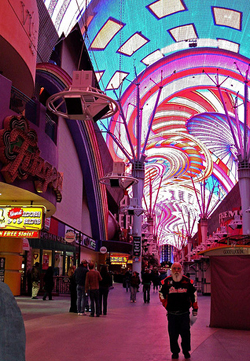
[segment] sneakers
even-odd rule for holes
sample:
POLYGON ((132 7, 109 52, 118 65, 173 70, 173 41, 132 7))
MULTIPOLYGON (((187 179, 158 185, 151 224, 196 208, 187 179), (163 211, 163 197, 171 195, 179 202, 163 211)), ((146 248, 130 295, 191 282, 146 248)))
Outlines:
POLYGON ((191 357, 189 352, 188 352, 184 354, 185 359, 189 359, 191 357))
POLYGON ((83 316, 83 313, 78 313, 78 316, 83 316))
POLYGON ((172 355, 172 359, 178 359, 179 357, 178 353, 173 353, 172 355))

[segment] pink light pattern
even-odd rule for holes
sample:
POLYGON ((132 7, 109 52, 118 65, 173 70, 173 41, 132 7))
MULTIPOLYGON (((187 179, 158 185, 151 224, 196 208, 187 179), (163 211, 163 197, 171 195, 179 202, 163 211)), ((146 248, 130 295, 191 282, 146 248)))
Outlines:
MULTIPOLYGON (((185 51, 162 59, 148 68, 138 78, 140 85, 140 107, 142 111, 142 148, 145 139, 150 118, 159 87, 163 86, 160 102, 157 108, 148 142, 146 148, 145 178, 144 197, 148 206, 151 189, 153 202, 157 199, 154 214, 159 232, 159 243, 176 244, 180 241, 180 237, 186 237, 186 233, 183 218, 187 217, 187 209, 192 210, 189 216, 192 220, 199 219, 199 210, 190 178, 191 176, 196 184, 205 180, 208 186, 211 178, 217 185, 218 190, 214 195, 211 207, 215 206, 217 201, 226 195, 237 181, 237 171, 233 143, 225 120, 223 107, 219 95, 218 90, 207 76, 203 73, 203 69, 212 77, 216 76, 218 67, 221 78, 230 77, 223 85, 222 91, 229 113, 233 116, 233 100, 239 90, 239 97, 243 100, 243 87, 239 74, 233 66, 235 60, 244 68, 247 63, 245 59, 235 53, 234 58, 225 51, 206 50, 206 55, 201 49, 192 49, 192 51, 185 51), (214 134, 213 139, 209 138, 208 134, 214 134), (160 192, 156 192, 160 183, 160 192), (152 186, 148 187, 150 178, 152 186), (213 131, 215 125, 217 129, 213 131)), ((121 100, 133 146, 136 147, 136 86, 132 83, 125 92, 121 100)), ((110 123, 110 131, 115 134, 124 146, 129 149, 128 140, 126 134, 122 129, 122 122, 119 115, 115 115, 110 123)), ((107 137, 108 146, 114 159, 121 160, 124 156, 113 142, 111 138, 107 137)), ((209 188, 206 195, 209 196, 209 188)))

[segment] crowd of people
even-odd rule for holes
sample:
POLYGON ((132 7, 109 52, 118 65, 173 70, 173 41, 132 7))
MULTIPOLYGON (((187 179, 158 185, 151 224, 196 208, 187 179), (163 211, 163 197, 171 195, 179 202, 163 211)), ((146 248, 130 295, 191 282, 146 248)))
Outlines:
MULTIPOLYGON (((135 303, 141 284, 142 286, 142 302, 150 304, 150 298, 151 286, 154 293, 159 293, 159 298, 163 306, 167 310, 168 329, 172 359, 178 359, 181 348, 186 359, 190 358, 190 352, 191 348, 190 341, 191 337, 190 332, 190 309, 192 306, 192 311, 191 316, 196 317, 198 309, 197 298, 197 292, 191 279, 189 274, 184 275, 181 264, 177 262, 172 264, 170 273, 163 271, 159 272, 158 267, 150 267, 146 266, 142 269, 141 274, 135 271, 127 270, 123 278, 123 286, 130 295, 130 302, 135 303), (179 335, 181 338, 181 347, 178 343, 179 335)), ((82 260, 78 268, 71 266, 68 271, 69 288, 71 297, 71 300, 69 312, 77 313, 80 317, 86 315, 88 311, 90 317, 103 315, 107 315, 108 296, 110 288, 112 287, 112 277, 107 265, 101 265, 100 273, 95 267, 94 262, 89 262, 82 260)), ((32 286, 30 290, 32 298, 36 300, 40 285, 39 263, 35 263, 30 273, 30 281, 32 286)), ((44 284, 44 292, 43 301, 47 298, 52 299, 52 291, 54 286, 53 275, 53 268, 49 266, 43 278, 44 284)))
POLYGON ((91 317, 103 315, 107 315, 107 303, 109 290, 112 285, 112 277, 109 271, 107 265, 102 265, 100 271, 96 270, 94 262, 90 262, 89 265, 86 260, 82 260, 77 270, 74 266, 70 267, 68 273, 70 284, 70 291, 71 297, 70 312, 76 313, 80 316, 85 316, 89 310, 91 317))
MULTIPOLYGON (((142 284, 143 295, 143 299, 144 303, 150 303, 150 299, 151 285, 153 288, 153 292, 157 293, 159 288, 162 277, 162 273, 159 272, 157 267, 152 268, 144 267, 141 273, 141 278, 139 273, 135 271, 127 270, 124 276, 123 286, 126 288, 126 292, 130 292, 130 303, 136 303, 136 296, 139 289, 140 284, 142 284)), ((164 272, 164 278, 168 275, 164 272)))
MULTIPOLYGON (((69 267, 68 271, 69 289, 71 298, 70 301, 70 307, 69 312, 77 313, 80 316, 85 316, 89 311, 91 317, 103 315, 107 315, 107 303, 109 290, 112 285, 112 278, 107 265, 102 265, 100 271, 96 270, 94 262, 87 262, 86 260, 82 260, 78 268, 73 265, 69 267)), ((38 299, 37 295, 41 287, 41 275, 39 269, 40 263, 36 262, 28 274, 28 291, 32 299, 38 299)), ((49 266, 44 275, 43 280, 43 300, 47 299, 52 300, 52 293, 54 286, 54 282, 53 275, 54 277, 53 267, 49 266)))

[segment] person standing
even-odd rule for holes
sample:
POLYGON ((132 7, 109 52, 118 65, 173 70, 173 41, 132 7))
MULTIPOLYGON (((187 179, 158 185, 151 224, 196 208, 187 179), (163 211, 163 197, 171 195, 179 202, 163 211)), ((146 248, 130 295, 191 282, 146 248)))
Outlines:
POLYGON ((158 288, 160 283, 159 274, 157 267, 154 267, 154 268, 151 273, 153 286, 153 290, 156 294, 158 292, 158 288))
POLYGON ((99 283, 99 293, 100 313, 101 316, 103 310, 103 315, 106 315, 107 313, 107 301, 108 297, 109 289, 112 284, 112 279, 110 273, 109 274, 107 265, 104 265, 101 267, 100 274, 102 278, 102 279, 99 283))
POLYGON ((151 279, 151 275, 150 270, 146 267, 142 273, 142 279, 143 289, 144 303, 149 303, 150 301, 150 295, 151 279))
POLYGON ((178 343, 178 337, 181 336, 181 345, 183 354, 186 359, 190 358, 191 343, 190 326, 190 319, 189 310, 192 306, 194 316, 196 316, 198 311, 197 294, 196 288, 194 287, 193 282, 187 277, 183 275, 182 267, 180 263, 176 262, 172 264, 171 275, 164 279, 160 288, 159 293, 160 300, 167 311, 168 325, 168 330, 170 341, 170 347, 172 354, 172 359, 178 359, 180 350, 178 343))
POLYGON ((37 297, 40 287, 40 275, 39 266, 40 266, 38 262, 37 261, 33 267, 32 266, 31 275, 32 289, 32 293, 31 298, 34 299, 38 299, 38 297, 37 297))
POLYGON ((86 275, 88 272, 87 265, 87 261, 83 260, 75 271, 75 277, 77 293, 77 312, 79 316, 86 315, 85 310, 86 302, 85 287, 86 275))
POLYGON ((102 279, 100 272, 94 269, 94 263, 90 261, 89 266, 89 271, 86 276, 85 286, 86 292, 89 291, 90 298, 91 304, 91 312, 90 316, 93 318, 96 310, 96 317, 100 317, 100 313, 99 292, 99 283, 102 279))
POLYGON ((46 300, 47 296, 49 297, 49 300, 52 300, 52 291, 54 287, 53 273, 53 267, 49 266, 44 276, 44 288, 45 292, 43 298, 43 300, 46 300))
POLYGON ((77 285, 75 279, 75 273, 74 275, 75 269, 76 267, 73 265, 74 266, 70 266, 68 270, 69 284, 69 288, 71 299, 71 303, 70 307, 69 312, 76 313, 77 313, 77 291, 76 289, 77 285))
POLYGON ((127 293, 130 287, 130 283, 131 277, 132 275, 130 270, 128 269, 125 274, 124 276, 124 280, 126 291, 127 293))
POLYGON ((131 278, 130 287, 130 302, 136 303, 136 297, 140 283, 140 279, 138 273, 135 271, 134 271, 131 278))

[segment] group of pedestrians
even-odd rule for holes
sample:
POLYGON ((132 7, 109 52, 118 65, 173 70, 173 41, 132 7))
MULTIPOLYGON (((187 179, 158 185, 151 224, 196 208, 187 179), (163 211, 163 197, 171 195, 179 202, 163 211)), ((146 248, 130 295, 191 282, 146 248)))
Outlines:
POLYGON ((153 285, 153 288, 154 292, 158 292, 158 288, 160 284, 160 276, 157 267, 156 267, 151 270, 147 267, 145 267, 141 273, 141 279, 140 281, 139 273, 135 271, 132 272, 129 270, 125 273, 124 278, 124 286, 126 289, 126 293, 130 288, 130 302, 132 303, 136 303, 136 296, 139 289, 140 284, 142 284, 143 288, 143 299, 144 303, 150 303, 150 297, 151 285, 153 285))
POLYGON ((88 266, 87 260, 83 260, 77 269, 71 268, 68 273, 70 284, 71 299, 70 312, 74 312, 81 316, 86 316, 86 310, 90 311, 90 316, 93 317, 96 315, 96 317, 107 314, 107 302, 109 290, 112 284, 112 279, 110 274, 108 271, 107 265, 102 265, 100 272, 97 270, 95 268, 94 262, 90 262, 88 266), (90 298, 90 309, 88 303, 88 298, 90 298))
MULTIPOLYGON (((140 281, 139 273, 128 271, 125 276, 125 283, 126 291, 130 290, 130 302, 135 303, 141 282, 143 286, 143 299, 144 303, 150 303, 150 291, 152 283, 153 289, 157 293, 159 288, 159 295, 161 303, 167 312, 168 330, 172 355, 172 359, 178 359, 180 350, 182 349, 185 359, 189 359, 191 347, 190 320, 190 307, 192 307, 192 316, 196 318, 198 309, 197 298, 197 292, 192 280, 187 276, 183 275, 182 265, 176 261, 171 268, 171 272, 170 276, 159 274, 157 267, 151 270, 146 266, 142 271, 140 281), (179 335, 181 338, 181 347, 178 344, 179 335)), ((79 316, 85 315, 89 296, 91 304, 89 309, 91 317, 103 315, 107 315, 107 303, 109 290, 112 285, 112 278, 106 265, 102 266, 100 272, 94 268, 94 261, 88 264, 86 260, 83 260, 77 269, 73 266, 69 268, 68 274, 70 285, 71 301, 70 312, 76 312, 79 316)), ((44 276, 44 291, 43 301, 47 298, 52 299, 52 291, 54 286, 53 277, 53 268, 49 266, 44 276)), ((40 285, 39 263, 35 263, 30 273, 32 288, 32 298, 36 298, 40 285)))

